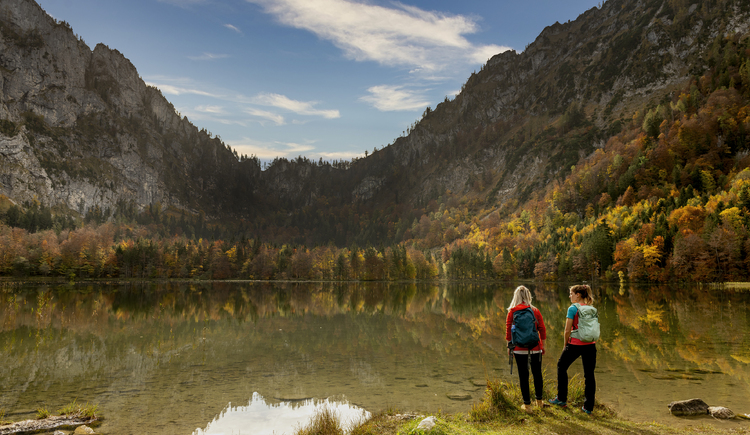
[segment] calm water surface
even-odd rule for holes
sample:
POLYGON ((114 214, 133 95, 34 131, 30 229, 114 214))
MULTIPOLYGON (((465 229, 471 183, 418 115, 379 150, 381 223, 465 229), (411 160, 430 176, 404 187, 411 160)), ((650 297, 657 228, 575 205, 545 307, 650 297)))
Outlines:
MULTIPOLYGON (((291 433, 320 406, 328 406, 349 422, 389 407, 407 411, 468 411, 482 396, 486 378, 517 379, 510 375, 504 339, 506 310, 514 287, 467 284, 331 284, 181 283, 49 285, 5 283, 0 289, 0 406, 12 420, 32 418, 40 406, 55 411, 73 400, 98 404, 106 418, 97 432, 108 434, 168 434, 203 435, 265 433, 291 433), (469 395, 470 400, 450 400, 452 394, 469 395)), ((750 292, 719 291, 700 288, 607 286, 595 288, 602 327, 597 366, 598 398, 615 406, 623 416, 640 421, 655 421, 681 426, 705 423, 749 427, 745 422, 716 423, 709 419, 677 419, 665 407, 670 401, 701 397, 711 405, 727 406, 737 412, 750 413, 750 292)), ((569 304, 566 285, 530 285, 548 328, 548 352, 543 362, 551 376, 561 349, 565 309, 569 304)), ((581 373, 579 362, 570 371, 581 373)))

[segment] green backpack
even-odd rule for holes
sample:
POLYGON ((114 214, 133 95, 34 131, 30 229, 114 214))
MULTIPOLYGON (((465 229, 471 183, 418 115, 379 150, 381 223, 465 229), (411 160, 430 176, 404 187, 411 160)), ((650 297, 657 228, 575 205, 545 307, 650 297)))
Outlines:
POLYGON ((574 303, 578 310, 578 329, 571 331, 571 337, 576 338, 582 342, 589 343, 598 340, 600 333, 600 326, 598 318, 598 310, 593 306, 574 303))

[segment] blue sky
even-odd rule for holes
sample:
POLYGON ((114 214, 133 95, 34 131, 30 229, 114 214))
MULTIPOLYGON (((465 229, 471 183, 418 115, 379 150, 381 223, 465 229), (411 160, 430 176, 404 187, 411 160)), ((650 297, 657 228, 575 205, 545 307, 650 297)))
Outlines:
POLYGON ((54 19, 67 21, 92 49, 99 41, 122 52, 136 67, 144 81, 158 88, 190 122, 213 133, 241 154, 254 155, 265 161, 278 157, 294 158, 300 155, 318 160, 350 159, 391 143, 419 118, 427 106, 434 107, 446 97, 453 98, 467 78, 493 55, 510 48, 520 52, 549 24, 571 20, 602 2, 591 0, 488 1, 472 0, 243 0, 37 0, 54 19))

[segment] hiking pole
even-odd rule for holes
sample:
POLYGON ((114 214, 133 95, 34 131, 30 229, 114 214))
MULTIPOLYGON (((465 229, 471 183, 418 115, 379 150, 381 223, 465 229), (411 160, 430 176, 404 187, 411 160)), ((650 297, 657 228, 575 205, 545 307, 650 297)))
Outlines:
POLYGON ((509 364, 510 366, 510 373, 512 376, 513 368, 513 356, 512 352, 514 348, 514 346, 512 342, 509 342, 508 345, 509 364))

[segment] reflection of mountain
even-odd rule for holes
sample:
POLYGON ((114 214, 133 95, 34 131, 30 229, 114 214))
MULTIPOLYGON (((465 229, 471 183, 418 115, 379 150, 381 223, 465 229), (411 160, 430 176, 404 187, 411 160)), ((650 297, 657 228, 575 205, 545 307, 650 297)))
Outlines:
POLYGON ((362 420, 370 417, 370 413, 351 404, 343 398, 335 398, 320 400, 311 399, 307 400, 287 402, 275 402, 267 400, 257 393, 253 393, 252 397, 247 406, 232 406, 231 403, 203 429, 196 429, 192 435, 209 435, 237 433, 247 433, 258 435, 289 434, 293 428, 304 426, 318 409, 325 407, 337 415, 345 430, 362 420))

